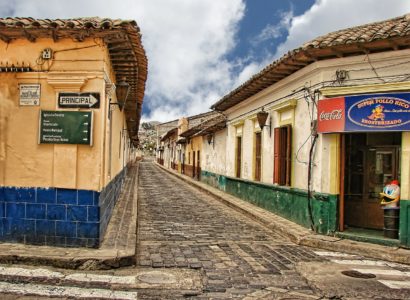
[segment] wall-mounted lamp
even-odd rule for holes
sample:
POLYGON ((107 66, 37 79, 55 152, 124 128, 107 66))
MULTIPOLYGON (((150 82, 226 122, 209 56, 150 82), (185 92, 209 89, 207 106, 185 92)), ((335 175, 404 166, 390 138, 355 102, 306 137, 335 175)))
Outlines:
POLYGON ((207 141, 209 146, 210 145, 212 144, 214 148, 215 139, 213 134, 209 133, 207 136, 207 141))
POLYGON ((120 82, 119 81, 116 85, 116 94, 117 102, 111 103, 111 102, 108 104, 113 105, 118 105, 121 112, 123 108, 124 107, 129 94, 130 86, 125 80, 127 78, 123 77, 120 82))
POLYGON ((263 110, 265 109, 262 106, 261 112, 260 110, 257 114, 257 117, 258 123, 262 131, 265 126, 268 127, 269 127, 269 136, 271 136, 271 126, 272 128, 271 120, 271 116, 269 119, 269 125, 266 125, 266 121, 268 117, 269 113, 263 110))

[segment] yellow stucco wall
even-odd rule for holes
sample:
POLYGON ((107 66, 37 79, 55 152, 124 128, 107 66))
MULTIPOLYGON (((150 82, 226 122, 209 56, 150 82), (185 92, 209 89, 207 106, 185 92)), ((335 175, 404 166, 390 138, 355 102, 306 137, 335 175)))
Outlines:
POLYGON ((401 176, 401 199, 410 200, 410 132, 403 132, 402 135, 402 147, 401 176))
MULTIPOLYGON (((129 158, 124 158, 124 135, 122 130, 125 126, 124 114, 115 106, 111 106, 112 114, 112 134, 110 130, 108 115, 109 99, 116 103, 115 92, 110 95, 106 94, 107 83, 114 79, 109 63, 108 52, 101 40, 91 39, 80 43, 69 40, 61 40, 54 42, 50 39, 39 39, 34 43, 24 40, 18 40, 8 44, 0 41, 0 53, 2 64, 29 65, 38 72, 16 73, 0 73, 0 186, 37 187, 56 187, 77 189, 100 190, 117 174, 122 170, 124 163, 129 158), (38 144, 39 118, 40 110, 58 110, 57 92, 100 92, 100 108, 93 110, 93 145, 38 144), (19 106, 18 83, 35 83, 41 85, 40 106, 19 106), (42 63, 37 59, 44 48, 51 48, 54 52, 52 60, 42 63), (109 145, 111 140, 112 146, 109 152, 109 145), (107 164, 111 161, 111 167, 107 164)), ((71 111, 88 109, 63 109, 71 111)))
POLYGON ((193 152, 195 152, 195 162, 197 165, 197 154, 199 150, 200 152, 200 163, 202 163, 203 157, 202 159, 203 154, 202 149, 203 137, 201 136, 192 137, 189 144, 187 144, 186 152, 186 164, 192 166, 193 164, 193 152), (190 159, 188 162, 188 157, 190 154, 190 159))

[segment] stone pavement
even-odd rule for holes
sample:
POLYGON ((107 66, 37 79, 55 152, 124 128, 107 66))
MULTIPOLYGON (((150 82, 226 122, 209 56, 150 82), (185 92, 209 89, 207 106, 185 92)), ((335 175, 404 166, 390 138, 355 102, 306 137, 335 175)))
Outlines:
MULTIPOLYGON (((318 262, 324 260, 309 248, 296 245, 282 236, 266 229, 262 225, 221 203, 209 195, 171 176, 151 163, 142 161, 140 165, 139 192, 138 243, 137 259, 138 267, 150 268, 188 268, 202 271, 203 277, 203 293, 196 295, 194 299, 229 299, 233 298, 262 299, 262 296, 272 300, 275 295, 285 295, 292 299, 318 299, 321 295, 316 295, 302 276, 300 276, 294 267, 300 262, 318 262)), ((146 291, 139 291, 139 299, 151 299, 151 294, 146 291)))
POLYGON ((115 207, 104 238, 102 243, 99 249, 83 248, 69 248, 42 246, 36 246, 20 244, 6 243, 0 243, 0 263, 10 264, 14 263, 42 265, 73 269, 88 269, 86 270, 115 268, 135 264, 136 242, 137 198, 137 189, 138 165, 130 167, 124 183, 124 189, 115 207))
POLYGON ((160 165, 156 164, 160 168, 211 195, 226 205, 257 221, 262 224, 267 228, 272 231, 287 237, 293 242, 299 245, 307 246, 359 255, 366 253, 366 256, 376 259, 386 260, 399 263, 410 264, 410 250, 398 247, 391 247, 362 242, 354 241, 335 237, 316 234, 312 231, 279 216, 210 186, 204 183, 194 180, 189 177, 180 174, 172 170, 167 169, 160 165))

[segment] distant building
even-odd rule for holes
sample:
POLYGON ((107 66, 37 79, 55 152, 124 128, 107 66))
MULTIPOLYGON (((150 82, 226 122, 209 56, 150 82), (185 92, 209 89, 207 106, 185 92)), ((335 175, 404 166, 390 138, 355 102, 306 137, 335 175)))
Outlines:
POLYGON ((200 179, 200 162, 202 143, 202 137, 194 139, 184 137, 183 133, 197 127, 215 117, 218 113, 212 112, 205 113, 164 123, 157 125, 157 134, 158 140, 157 145, 157 162, 160 164, 184 174, 200 179))
POLYGON ((147 61, 141 41, 141 35, 135 21, 88 18, 58 20, 23 18, 0 18, 0 229, 0 241, 17 242, 44 245, 97 247, 101 242, 114 206, 119 195, 128 164, 133 161, 138 140, 137 135, 147 75, 147 61))

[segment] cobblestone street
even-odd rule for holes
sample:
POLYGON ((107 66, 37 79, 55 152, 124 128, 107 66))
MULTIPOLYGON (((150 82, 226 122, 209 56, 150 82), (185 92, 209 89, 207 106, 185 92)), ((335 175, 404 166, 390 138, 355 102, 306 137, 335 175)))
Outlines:
POLYGON ((295 270, 295 263, 321 260, 310 249, 294 245, 283 237, 266 230, 260 225, 217 201, 210 196, 191 187, 161 170, 150 162, 141 162, 140 167, 139 192, 139 228, 138 261, 140 267, 169 268, 173 267, 199 269, 203 269, 205 292, 198 298, 243 298, 249 295, 250 299, 273 298, 275 294, 283 294, 290 291, 294 299, 301 298, 305 299, 314 294, 306 282, 295 270))

